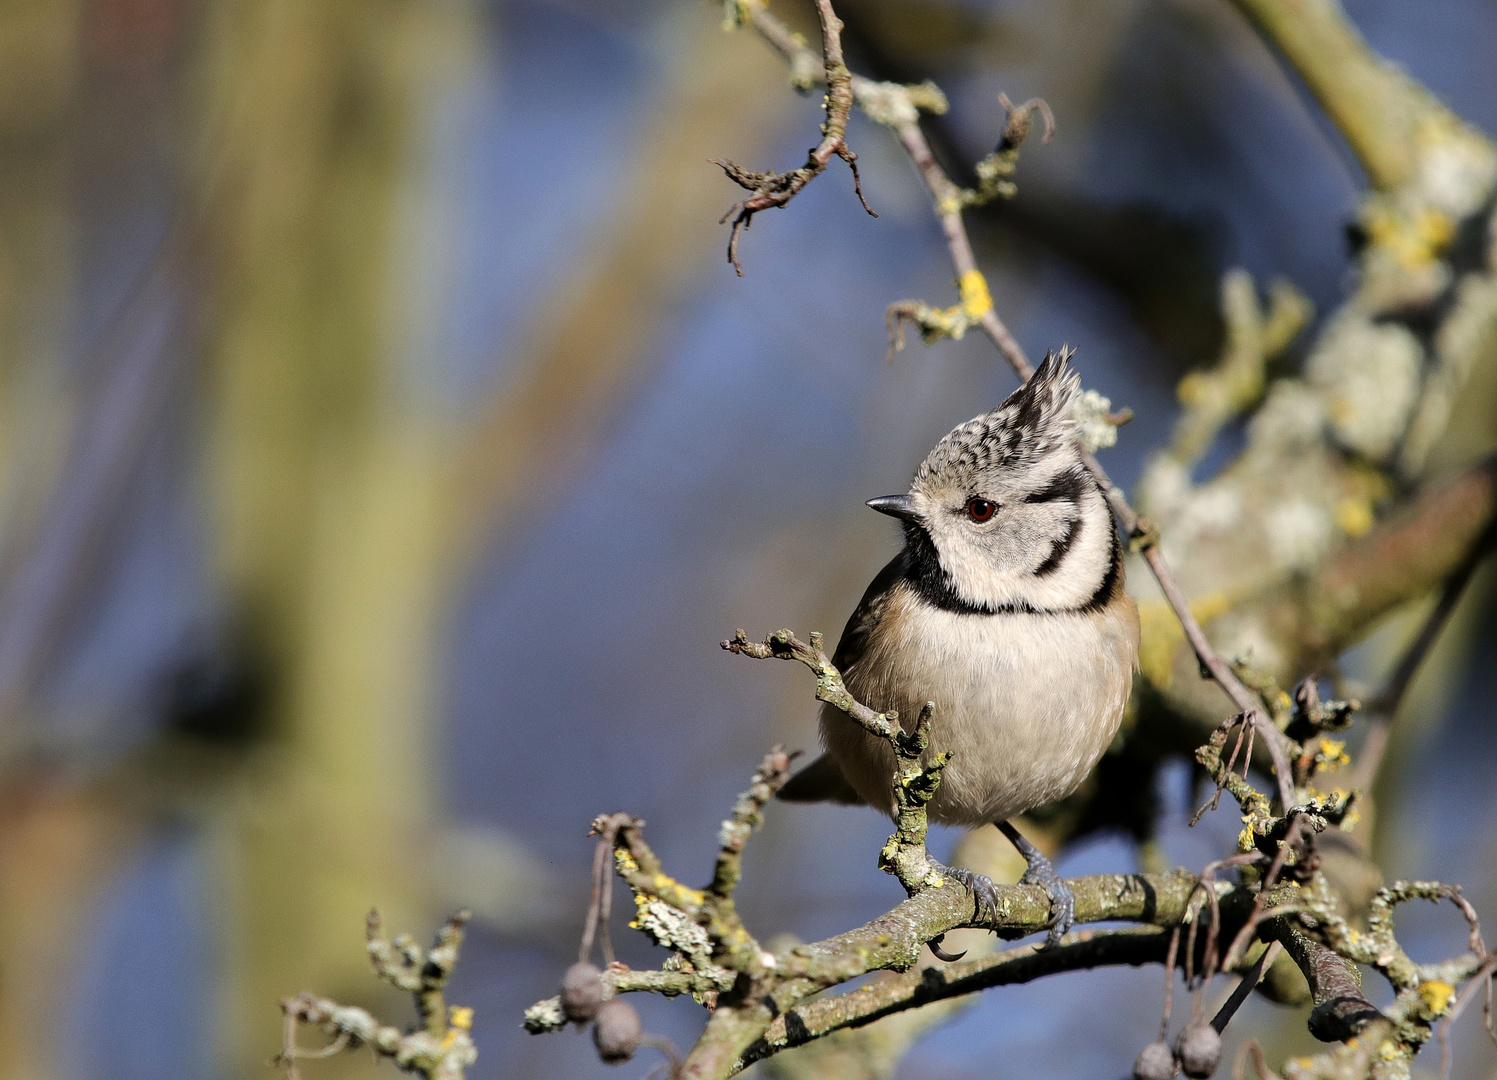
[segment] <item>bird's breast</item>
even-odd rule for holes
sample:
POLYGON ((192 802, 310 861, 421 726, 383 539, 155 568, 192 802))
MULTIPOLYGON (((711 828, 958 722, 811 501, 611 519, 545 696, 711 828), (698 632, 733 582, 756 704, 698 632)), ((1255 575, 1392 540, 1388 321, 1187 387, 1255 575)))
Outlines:
MULTIPOLYGON (((969 825, 1001 820, 1069 794, 1078 787, 1116 734, 1129 691, 1138 642, 1137 610, 1124 593, 1100 610, 1088 612, 972 614, 948 611, 924 603, 904 588, 895 589, 863 653, 844 674, 854 697, 881 711, 896 709, 909 726, 926 700, 935 703, 930 749, 954 754, 929 810, 933 821, 969 825)), ((829 707, 823 711, 823 737, 860 797, 887 812, 891 809, 893 757, 887 746, 829 707)))

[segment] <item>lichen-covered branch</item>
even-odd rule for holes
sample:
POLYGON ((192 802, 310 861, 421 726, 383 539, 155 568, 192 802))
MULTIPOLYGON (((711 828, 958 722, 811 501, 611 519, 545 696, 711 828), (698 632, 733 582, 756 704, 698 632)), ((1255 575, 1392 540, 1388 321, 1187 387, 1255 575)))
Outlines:
POLYGON ((937 789, 949 753, 926 759, 933 705, 928 702, 910 730, 904 730, 896 713, 879 713, 856 701, 847 689, 841 675, 824 652, 822 634, 812 633, 809 645, 785 629, 770 635, 762 644, 751 642, 740 628, 732 639, 720 643, 725 650, 759 659, 772 658, 797 660, 817 674, 816 698, 839 709, 872 734, 888 742, 897 762, 894 784, 896 830, 880 853, 880 867, 897 877, 911 896, 928 887, 940 887, 950 883, 930 858, 925 845, 928 823, 925 808, 937 789))
MULTIPOLYGON (((1364 931, 1350 924, 1314 850, 1315 835, 1347 821, 1353 797, 1317 796, 1281 812, 1235 768, 1254 729, 1239 716, 1221 725, 1198 755, 1217 785, 1237 799, 1245 817, 1237 856, 1212 864, 1202 874, 1106 875, 1071 879, 1077 923, 1132 921, 1138 928, 1072 934, 1053 950, 1017 949, 915 972, 924 946, 952 929, 979 925, 1003 934, 1037 932, 1048 924, 1049 898, 1038 885, 998 885, 997 919, 982 922, 972 888, 939 873, 926 856, 924 806, 939 785, 941 758, 923 763, 930 710, 906 733, 896 715, 876 712, 854 699, 814 633, 806 643, 784 629, 754 643, 740 630, 722 646, 743 656, 795 660, 816 674, 816 694, 895 747, 899 760, 895 776, 898 828, 879 861, 904 884, 910 898, 866 925, 821 941, 768 952, 743 924, 732 903, 744 843, 789 769, 789 757, 777 747, 764 759, 722 830, 714 874, 704 890, 685 885, 667 872, 643 836, 642 822, 622 813, 596 820, 594 830, 613 839, 616 867, 635 895, 635 926, 674 954, 658 972, 634 972, 615 962, 600 976, 603 997, 634 991, 692 996, 713 1009, 702 1034, 680 1065, 679 1076, 719 1079, 781 1051, 891 1015, 993 986, 1106 964, 1176 963, 1205 982, 1217 971, 1245 969, 1255 981, 1268 958, 1245 964, 1254 937, 1279 942, 1307 980, 1313 1000, 1312 1032, 1342 1042, 1377 1029, 1386 1047, 1379 1060, 1407 1063, 1429 1037, 1432 1023, 1450 1012, 1460 985, 1489 971, 1487 954, 1473 912, 1453 887, 1433 882, 1399 883, 1376 894, 1364 931), (1414 898, 1451 899, 1471 923, 1467 955, 1434 964, 1416 965, 1393 936, 1392 908, 1414 898), (1399 994, 1392 1008, 1380 1012, 1361 994, 1357 963, 1379 970, 1399 994), (840 996, 816 996, 875 971, 897 973, 840 996), (1242 873, 1237 883, 1217 881, 1214 870, 1231 866, 1242 873)), ((1344 725, 1350 704, 1322 701, 1302 686, 1279 718, 1287 729, 1309 733, 1344 725)), ((1345 754, 1323 738, 1314 748, 1282 735, 1295 758, 1296 794, 1308 794, 1319 770, 1341 766, 1345 754)), ((550 998, 527 1009, 524 1026, 534 1033, 557 1030, 569 1020, 562 1001, 550 998)))
POLYGON ((298 1080, 297 1061, 330 1056, 344 1049, 367 1045, 379 1056, 389 1058, 404 1071, 420 1073, 429 1080, 463 1080, 466 1068, 476 1062, 477 1052, 471 1037, 472 1009, 445 1004, 445 988, 458 958, 469 913, 465 910, 452 916, 438 933, 432 948, 425 951, 406 933, 389 940, 382 938, 379 913, 371 911, 366 921, 367 949, 375 975, 414 997, 421 1024, 409 1033, 382 1023, 366 1010, 305 992, 283 1000, 281 1006, 286 1018, 285 1037, 277 1061, 287 1069, 288 1080, 298 1080), (295 1037, 298 1024, 320 1028, 330 1041, 323 1048, 312 1050, 299 1046, 295 1037))
MULTIPOLYGON (((1357 156, 1374 188, 1391 190, 1414 181, 1429 155, 1459 155, 1458 145, 1442 146, 1442 142, 1456 143, 1464 134, 1473 145, 1466 153, 1480 154, 1480 140, 1429 91, 1399 67, 1374 53, 1347 18, 1339 0, 1233 0, 1293 66, 1357 156)), ((1446 169, 1460 164, 1458 159, 1441 164, 1446 169)))
POLYGON ((1024 983, 1044 976, 1105 966, 1137 966, 1165 961, 1170 932, 1149 926, 1102 932, 1084 930, 1066 935, 1056 947, 1038 951, 1026 946, 1009 949, 981 959, 914 971, 877 981, 841 995, 817 998, 778 1017, 743 1057, 743 1066, 844 1029, 861 1027, 897 1013, 1004 985, 1024 983))

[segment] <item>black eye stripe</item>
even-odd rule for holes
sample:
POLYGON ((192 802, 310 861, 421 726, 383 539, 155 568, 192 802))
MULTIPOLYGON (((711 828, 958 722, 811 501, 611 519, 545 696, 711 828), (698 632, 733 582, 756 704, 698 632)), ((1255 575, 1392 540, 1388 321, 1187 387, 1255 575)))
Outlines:
POLYGON ((1043 503, 1059 501, 1069 501, 1078 504, 1086 489, 1086 479, 1078 470, 1070 469, 1055 477, 1041 490, 1025 496, 1023 501, 1027 503, 1043 503))
POLYGON ((1067 522, 1065 531, 1059 539, 1053 542, 1049 554, 1033 572, 1036 577, 1046 577, 1058 570, 1061 564, 1080 535, 1082 527, 1082 518, 1076 517, 1067 522))

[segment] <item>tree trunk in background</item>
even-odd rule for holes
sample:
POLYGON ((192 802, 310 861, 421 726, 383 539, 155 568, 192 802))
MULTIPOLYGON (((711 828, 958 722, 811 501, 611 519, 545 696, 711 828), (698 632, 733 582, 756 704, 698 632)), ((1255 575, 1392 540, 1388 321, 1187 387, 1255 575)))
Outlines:
POLYGON ((229 1062, 239 1074, 259 1076, 280 1041, 279 998, 315 986, 367 1002, 376 992, 360 947, 363 916, 377 904, 394 927, 422 931, 431 921, 420 860, 435 801, 431 680, 438 601, 446 580, 440 414, 403 370, 420 292, 401 276, 411 263, 404 218, 424 154, 425 117, 469 66, 476 35, 467 5, 360 0, 222 0, 209 10, 202 73, 210 107, 204 126, 207 254, 213 299, 209 309, 210 478, 221 572, 244 621, 244 645, 270 678, 262 755, 222 817, 215 854, 225 886, 220 929, 228 952, 228 989, 221 1000, 229 1062))
MULTIPOLYGON (((370 905, 379 904, 390 928, 425 932, 434 923, 424 844, 436 836, 433 679, 442 603, 461 564, 481 549, 482 538, 537 503, 529 475, 559 442, 573 445, 572 468, 586 462, 602 417, 647 367, 658 322, 722 250, 711 220, 735 195, 707 161, 725 130, 759 153, 785 118, 781 95, 737 92, 780 76, 771 58, 722 33, 712 20, 690 20, 679 69, 666 74, 605 238, 590 250, 569 284, 535 316, 535 332, 515 363, 523 374, 465 431, 421 394, 423 375, 401 369, 418 313, 408 297, 430 292, 399 285, 419 239, 403 235, 404 198, 422 167, 421 118, 471 60, 472 13, 460 5, 225 3, 214 8, 203 70, 217 111, 204 124, 206 182, 212 193, 207 239, 216 302, 211 310, 212 490, 218 506, 221 567, 247 619, 247 640, 274 679, 264 760, 224 818, 218 855, 228 889, 231 987, 221 1003, 234 1062, 254 1076, 279 1043, 278 998, 306 988, 365 1003, 380 994, 361 955, 360 927, 370 905), (682 230, 709 233, 710 245, 685 243, 682 230), (661 159, 703 163, 660 174, 661 159)), ((407 1003, 391 1000, 387 1016, 399 1018, 407 1003)), ((461 881, 447 881, 442 892, 463 896, 461 881)), ((561 479, 550 462, 547 491, 561 479)))
MULTIPOLYGON (((78 86, 81 4, 59 0, 15 0, 0 6, 0 509, 4 509, 0 567, 6 580, 16 564, 25 531, 45 497, 65 439, 67 403, 61 334, 73 267, 73 220, 68 175, 78 86)), ((98 874, 114 838, 86 793, 73 799, 40 777, 33 783, 13 775, 0 808, 0 1036, 0 1080, 40 1080, 53 1073, 53 1040, 68 983, 64 977, 31 982, 29 972, 63 973, 74 952, 76 930, 91 908, 98 874)), ((24 712, 14 701, 0 720, 0 769, 7 769, 29 730, 24 712)))
MULTIPOLYGON (((81 4, 59 0, 15 0, 0 7, 0 516, 0 567, 8 579, 25 538, 24 524, 34 521, 57 465, 67 432, 63 338, 72 279, 75 232, 69 166, 76 140, 81 4)), ((6 734, 14 736, 14 725, 6 724, 6 734)))

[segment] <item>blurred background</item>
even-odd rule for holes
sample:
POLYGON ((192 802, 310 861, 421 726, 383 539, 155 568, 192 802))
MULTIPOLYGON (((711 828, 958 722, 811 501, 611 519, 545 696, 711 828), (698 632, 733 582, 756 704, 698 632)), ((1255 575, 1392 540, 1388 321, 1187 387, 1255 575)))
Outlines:
MULTIPOLYGON (((910 296, 951 303, 951 267, 919 179, 888 133, 855 116, 850 135, 877 220, 862 213, 840 164, 744 237, 742 280, 726 265, 719 216, 740 194, 707 159, 787 169, 815 142, 820 98, 792 92, 780 61, 748 32, 724 34, 719 5, 686 0, 4 0, 0 24, 0 1078, 258 1077, 280 1044, 279 998, 310 989, 405 1022, 407 1005, 368 976, 362 918, 371 905, 423 939, 458 905, 477 913, 450 999, 475 1008, 480 1079, 613 1076, 581 1034, 526 1036, 520 1010, 553 993, 582 925, 592 816, 622 808, 643 817, 667 866, 688 880, 707 877, 719 821, 770 743, 814 747, 815 711, 805 673, 728 657, 716 643, 736 628, 835 632, 899 539, 862 500, 900 489, 935 438, 1006 396, 1015 380, 985 339, 911 347, 886 364, 885 305, 910 296)), ((1103 463, 1129 484, 1170 428, 1178 377, 1217 355, 1221 272, 1288 277, 1325 313, 1348 283, 1346 234, 1363 180, 1335 133, 1226 0, 841 0, 853 69, 880 78, 939 81, 954 108, 928 130, 955 172, 988 152, 1004 125, 996 95, 1046 97, 1059 121, 1054 141, 1026 146, 1016 198, 970 216, 999 313, 1033 356, 1068 341, 1088 384, 1138 414, 1103 463)), ((1388 875, 1459 881, 1488 921, 1497 920, 1497 680, 1489 574, 1479 576, 1416 691, 1376 840, 1388 875)), ((913 1049, 899 1077, 1122 1076, 1158 1021, 1160 972, 1118 969, 994 991, 913 1049)), ((878 914, 902 897, 874 861, 889 826, 866 809, 778 807, 750 849, 740 903, 756 933, 823 937, 878 914)), ((1486 133, 1497 131, 1497 8, 1483 0, 1347 0, 1362 33, 1486 133)), ((1238 822, 1227 809, 1187 832, 1188 773, 1163 774, 1161 842, 1170 862, 1196 867, 1228 850, 1238 822)), ((1417 958, 1451 955, 1464 939, 1453 913, 1410 909, 1399 925, 1417 958)), ((1135 869, 1133 842, 1101 833, 1064 853, 1064 874, 1135 869)), ((1301 1019, 1257 1000, 1233 1027, 1286 1051, 1309 1043, 1301 1019)), ((1497 1077, 1497 1057, 1472 1017, 1452 1041, 1454 1077, 1497 1077)), ((703 1017, 694 1003, 640 1000, 647 1027, 688 1045, 703 1017)), ((304 1065, 307 1077, 364 1077, 390 1068, 363 1054, 304 1065)), ((615 927, 623 960, 659 963, 641 939, 615 927)), ((1471 452, 1492 444, 1493 414, 1471 452)))

